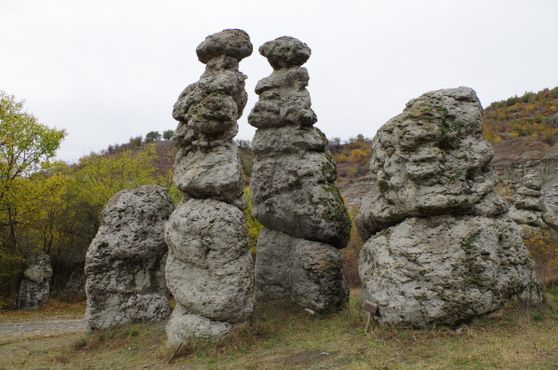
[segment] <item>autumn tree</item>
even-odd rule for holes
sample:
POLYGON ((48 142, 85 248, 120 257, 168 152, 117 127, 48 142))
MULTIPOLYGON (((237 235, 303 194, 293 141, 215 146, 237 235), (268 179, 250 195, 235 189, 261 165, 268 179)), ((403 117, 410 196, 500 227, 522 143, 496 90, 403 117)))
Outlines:
POLYGON ((12 96, 0 91, 0 212, 3 216, 2 228, 8 227, 8 236, 3 241, 4 247, 11 251, 15 250, 18 244, 17 231, 18 227, 17 218, 17 210, 14 206, 14 200, 21 191, 16 191, 18 185, 18 179, 30 175, 38 170, 53 157, 65 135, 65 131, 50 128, 40 122, 32 115, 23 111, 23 102, 17 100, 12 96))

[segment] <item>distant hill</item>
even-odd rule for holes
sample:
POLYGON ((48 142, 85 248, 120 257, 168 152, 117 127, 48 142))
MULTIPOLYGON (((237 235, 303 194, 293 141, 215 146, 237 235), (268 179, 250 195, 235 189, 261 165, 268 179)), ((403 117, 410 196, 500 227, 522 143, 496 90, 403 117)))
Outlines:
POLYGON ((538 173, 543 180, 543 191, 547 208, 558 213, 558 87, 551 89, 545 89, 536 93, 528 92, 519 97, 515 96, 506 100, 493 103, 484 110, 484 130, 485 136, 492 144, 496 153, 491 164, 503 187, 519 181, 526 173, 538 173))
POLYGON ((519 97, 515 96, 508 99, 490 104, 484 111, 485 134, 488 140, 492 142, 496 142, 521 137, 527 137, 534 141, 539 141, 544 142, 550 145, 554 144, 558 138, 558 87, 551 89, 545 89, 536 93, 528 92, 519 97))
MULTIPOLYGON (((512 173, 506 169, 511 166, 516 167, 523 167, 526 162, 528 166, 544 164, 544 172, 552 172, 558 161, 558 87, 551 89, 545 89, 536 93, 528 92, 519 97, 515 96, 489 105, 484 111, 484 134, 488 141, 492 143, 495 153, 493 164, 500 176, 512 173)), ((359 135, 344 141, 338 138, 330 138, 330 149, 337 163, 338 175, 338 184, 349 203, 358 204, 360 196, 365 193, 369 159, 372 151, 370 138, 359 135)), ((157 154, 156 166, 162 175, 169 172, 172 168, 176 151, 171 140, 159 140, 149 141, 156 144, 157 154)), ((101 153, 108 156, 116 155, 123 150, 141 151, 145 148, 146 142, 140 137, 131 138, 129 143, 110 146, 101 153)), ((249 141, 237 140, 243 169, 245 174, 246 185, 248 185, 253 161, 249 141)))

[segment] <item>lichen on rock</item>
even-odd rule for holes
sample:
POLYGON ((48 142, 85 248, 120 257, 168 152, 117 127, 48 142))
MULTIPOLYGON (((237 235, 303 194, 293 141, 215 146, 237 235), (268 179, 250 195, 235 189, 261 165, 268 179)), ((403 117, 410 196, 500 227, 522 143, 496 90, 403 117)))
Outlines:
POLYGON ((231 328, 233 323, 247 319, 253 311, 253 261, 249 251, 245 217, 243 211, 245 207, 241 167, 236 146, 232 141, 238 130, 237 119, 241 116, 247 100, 245 85, 246 76, 238 70, 239 62, 252 53, 252 46, 248 34, 241 30, 225 30, 209 36, 196 49, 199 60, 207 66, 199 81, 186 87, 174 105, 173 116, 179 123, 173 139, 178 149, 175 162, 174 182, 185 198, 171 215, 166 226, 165 237, 170 249, 166 267, 167 284, 177 303, 166 328, 169 342, 176 345, 191 337, 208 338, 225 335, 231 328))
POLYGON ((363 286, 363 298, 379 306, 375 318, 381 322, 421 327, 433 324, 454 324, 496 310, 509 300, 520 299, 535 303, 541 302, 541 285, 533 269, 533 262, 521 240, 516 226, 509 218, 507 205, 494 191, 494 178, 490 167, 493 151, 482 135, 482 108, 474 90, 461 87, 429 92, 409 102, 402 114, 394 117, 379 129, 373 140, 373 154, 370 165, 372 182, 368 194, 363 200, 357 219, 358 232, 366 242, 359 255, 359 271, 363 286))
POLYGON ((85 265, 86 283, 85 287, 87 300, 86 317, 89 329, 104 329, 114 326, 137 321, 156 321, 166 319, 170 314, 170 307, 166 294, 164 271, 167 254, 167 246, 164 240, 164 226, 173 209, 173 205, 165 189, 159 186, 147 185, 138 188, 119 192, 109 201, 103 212, 102 223, 87 251, 85 265))
POLYGON ((251 125, 257 128, 253 141, 254 162, 251 183, 253 214, 265 227, 258 240, 256 262, 256 300, 263 300, 288 298, 302 306, 318 312, 337 311, 348 301, 348 292, 342 270, 342 259, 336 248, 343 248, 348 242, 351 224, 341 196, 335 185, 336 174, 335 163, 327 147, 327 139, 321 131, 313 126, 318 120, 312 109, 310 95, 306 88, 309 81, 308 71, 302 65, 310 58, 311 51, 307 45, 292 37, 284 36, 263 44, 259 50, 273 68, 271 75, 259 81, 255 87, 259 98, 247 119, 251 125))
POLYGON ((25 310, 32 310, 37 309, 47 301, 50 293, 50 284, 53 272, 52 269, 50 256, 42 252, 29 258, 27 262, 28 267, 24 271, 23 278, 20 284, 17 299, 17 308, 25 310))

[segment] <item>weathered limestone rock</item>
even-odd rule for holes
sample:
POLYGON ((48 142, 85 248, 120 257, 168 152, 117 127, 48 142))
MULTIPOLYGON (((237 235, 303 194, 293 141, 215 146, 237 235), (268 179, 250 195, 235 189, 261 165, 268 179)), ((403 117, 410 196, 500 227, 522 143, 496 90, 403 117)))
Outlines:
POLYGON ((77 269, 72 272, 64 288, 64 299, 72 301, 79 301, 85 299, 85 277, 83 267, 81 269, 77 269))
POLYGON ((513 204, 510 208, 510 217, 518 224, 523 237, 527 237, 541 228, 558 227, 553 218, 553 214, 546 209, 541 191, 542 185, 542 179, 537 174, 527 174, 522 179, 520 184, 515 190, 515 194, 513 204))
POLYGON ((32 310, 37 309, 48 300, 50 289, 50 282, 53 273, 50 258, 47 254, 42 253, 30 258, 28 262, 28 267, 25 269, 23 278, 20 285, 17 300, 17 305, 19 309, 28 310, 32 310))
POLYGON ((165 237, 170 250, 166 268, 167 285, 177 302, 166 329, 169 342, 176 345, 190 337, 209 338, 225 335, 231 328, 231 323, 245 320, 253 311, 253 261, 249 251, 245 217, 243 211, 245 204, 243 192, 241 167, 236 147, 232 141, 238 130, 237 120, 241 115, 247 100, 244 81, 247 77, 238 70, 240 60, 252 53, 252 45, 248 36, 243 30, 225 30, 208 37, 196 50, 200 61, 207 65, 199 81, 187 87, 180 95, 174 107, 173 117, 179 121, 174 140, 178 148, 175 165, 174 183, 185 195, 185 199, 172 214, 166 226, 165 237))
POLYGON ((340 310, 348 299, 348 292, 342 270, 342 260, 335 248, 343 248, 348 242, 350 231, 350 221, 339 192, 335 185, 336 173, 335 163, 327 147, 327 140, 324 134, 313 126, 317 118, 311 107, 311 100, 307 88, 309 78, 308 71, 300 66, 308 60, 311 52, 309 46, 294 38, 285 36, 261 45, 259 50, 274 69, 271 75, 259 81, 255 87, 259 98, 248 118, 249 123, 257 129, 253 142, 254 163, 251 182, 253 214, 266 227, 258 239, 256 269, 256 298, 260 300, 289 298, 302 306, 319 312, 340 310))
POLYGON ((482 136, 481 104, 471 88, 461 88, 433 91, 409 102, 404 112, 388 121, 377 133, 373 141, 373 155, 370 166, 373 180, 370 191, 363 201, 357 221, 358 230, 366 242, 359 255, 359 271, 363 285, 363 298, 379 306, 375 318, 380 322, 420 327, 432 324, 454 324, 496 310, 507 301, 518 299, 534 303, 541 302, 541 285, 533 269, 534 264, 522 242, 516 226, 509 217, 505 203, 494 193, 490 162, 494 152, 482 136))
POLYGON ((121 191, 112 198, 104 209, 102 223, 87 252, 85 265, 87 302, 86 317, 90 329, 102 329, 134 321, 155 321, 165 319, 170 315, 170 308, 166 293, 164 270, 167 252, 167 247, 164 240, 164 226, 172 211, 173 205, 165 190, 161 187, 148 185, 134 189, 121 191))
POLYGON ((309 308, 318 312, 332 312, 341 309, 347 301, 348 293, 348 288, 341 268, 342 258, 338 250, 332 246, 327 244, 293 237, 284 233, 264 228, 260 234, 258 242, 258 251, 256 261, 256 299, 279 299, 287 297, 301 306, 309 308))

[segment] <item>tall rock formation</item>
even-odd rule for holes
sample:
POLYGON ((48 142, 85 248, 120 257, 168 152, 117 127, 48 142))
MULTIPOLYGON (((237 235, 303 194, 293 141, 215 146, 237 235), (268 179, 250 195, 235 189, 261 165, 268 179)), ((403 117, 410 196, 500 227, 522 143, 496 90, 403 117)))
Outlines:
POLYGON ((134 189, 120 191, 108 203, 103 212, 102 223, 87 252, 85 264, 86 284, 85 288, 87 300, 86 317, 89 329, 103 329, 130 322, 141 321, 155 321, 166 319, 170 314, 170 308, 166 293, 164 271, 167 248, 164 239, 164 225, 172 211, 173 205, 164 188, 152 185, 146 185, 134 189))
POLYGON ((308 70, 302 66, 311 55, 309 46, 294 38, 285 36, 263 44, 258 51, 266 57, 273 68, 272 74, 257 83, 256 89, 259 99, 248 118, 249 123, 257 129, 253 141, 254 163, 251 182, 253 214, 265 227, 258 240, 256 262, 256 300, 289 298, 302 306, 318 312, 334 311, 339 309, 348 301, 348 291, 342 269, 342 260, 337 248, 343 248, 348 242, 351 224, 339 192, 334 184, 336 177, 335 163, 327 147, 327 139, 321 131, 313 126, 318 119, 311 108, 310 94, 306 88, 309 81, 308 70))
POLYGON ((386 323, 422 327, 432 324, 454 324, 497 309, 505 302, 516 298, 538 304, 541 300, 541 285, 533 269, 534 264, 523 244, 516 225, 509 217, 506 204, 493 191, 493 177, 490 166, 493 151, 482 135, 481 105, 474 91, 469 88, 462 87, 430 92, 410 101, 403 112, 386 123, 377 133, 373 140, 373 154, 370 166, 373 179, 369 193, 363 201, 357 221, 360 234, 366 242, 359 255, 359 271, 363 285, 363 299, 377 305, 376 320, 386 323))
POLYGON ((28 261, 28 267, 24 270, 24 275, 19 288, 17 300, 17 305, 19 309, 28 310, 32 310, 37 309, 48 300, 50 289, 50 281, 53 274, 50 257, 47 254, 41 253, 31 257, 28 261))
POLYGON ((170 250, 166 271, 167 284, 177 303, 167 327, 167 335, 170 342, 176 345, 189 337, 209 338, 224 335, 231 329, 231 323, 245 320, 253 311, 253 261, 249 251, 245 217, 242 209, 245 204, 242 185, 242 173, 236 146, 232 141, 238 130, 237 119, 241 116, 247 100, 244 81, 247 77, 238 70, 240 60, 252 54, 252 46, 248 34, 241 30, 226 30, 209 36, 196 49, 199 60, 207 66, 199 81, 186 87, 175 104, 172 116, 180 122, 174 136, 174 140, 178 148, 175 164, 174 182, 184 195, 184 200, 171 215, 166 227, 165 237, 170 250))

